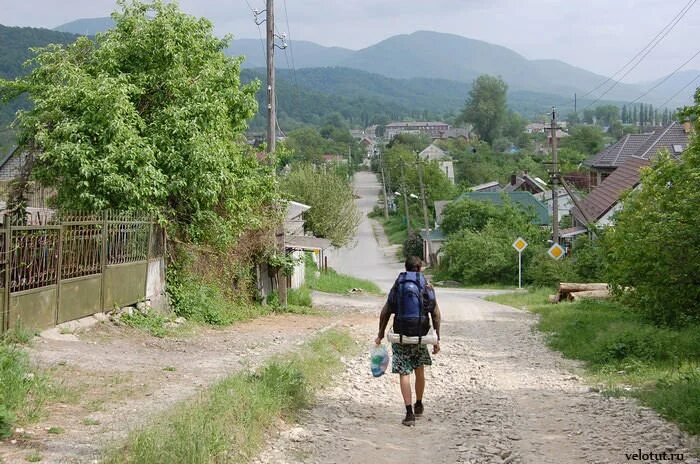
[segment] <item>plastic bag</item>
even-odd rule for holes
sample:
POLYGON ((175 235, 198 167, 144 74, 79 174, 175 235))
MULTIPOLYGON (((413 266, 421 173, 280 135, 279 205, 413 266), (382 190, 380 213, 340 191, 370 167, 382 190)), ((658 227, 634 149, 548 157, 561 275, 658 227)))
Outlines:
POLYGON ((382 376, 385 372, 388 366, 389 362, 389 354, 387 348, 383 345, 373 345, 370 350, 371 368, 372 374, 374 377, 378 377, 382 376))

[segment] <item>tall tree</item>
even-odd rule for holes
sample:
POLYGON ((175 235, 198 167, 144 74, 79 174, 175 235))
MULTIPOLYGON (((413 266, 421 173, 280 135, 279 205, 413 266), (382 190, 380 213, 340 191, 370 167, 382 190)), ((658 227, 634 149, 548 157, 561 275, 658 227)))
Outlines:
POLYGON ((481 139, 491 143, 502 134, 504 124, 508 114, 506 95, 507 91, 507 85, 501 78, 488 75, 480 75, 474 82, 467 101, 458 121, 471 123, 481 139))
POLYGON ((31 73, 14 81, 0 81, 0 97, 9 98, 27 92, 34 104, 34 109, 19 115, 21 143, 35 154, 34 178, 57 191, 56 201, 62 207, 79 210, 113 209, 122 210, 148 210, 175 224, 180 232, 195 240, 235 240, 244 228, 254 226, 276 191, 272 174, 258 163, 241 139, 248 119, 256 113, 256 84, 242 86, 240 80, 240 59, 227 57, 224 53, 229 41, 215 37, 212 22, 183 14, 176 5, 162 2, 144 3, 134 1, 120 2, 121 12, 114 13, 115 27, 93 39, 82 37, 67 47, 55 45, 39 50, 31 63, 31 73))

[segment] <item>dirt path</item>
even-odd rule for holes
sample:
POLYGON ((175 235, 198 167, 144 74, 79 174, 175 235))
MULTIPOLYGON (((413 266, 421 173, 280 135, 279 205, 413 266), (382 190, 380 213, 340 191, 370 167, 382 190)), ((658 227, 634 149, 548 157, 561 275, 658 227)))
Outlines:
POLYGON ((265 317, 221 330, 201 329, 193 336, 182 339, 157 339, 137 330, 106 323, 85 330, 73 341, 66 341, 37 338, 29 352, 37 364, 49 370, 52 381, 61 387, 60 401, 48 407, 47 417, 14 437, 15 443, 10 440, 0 442, 0 463, 26 462, 25 457, 35 450, 43 456, 42 462, 55 463, 92 462, 99 457, 104 447, 124 438, 129 431, 154 415, 189 397, 221 378, 243 368, 255 366, 276 354, 292 350, 319 331, 331 325, 352 326, 365 321, 364 316, 347 311, 314 316, 304 315, 278 315, 265 317), (61 434, 48 434, 49 427, 59 427, 65 431, 61 434))

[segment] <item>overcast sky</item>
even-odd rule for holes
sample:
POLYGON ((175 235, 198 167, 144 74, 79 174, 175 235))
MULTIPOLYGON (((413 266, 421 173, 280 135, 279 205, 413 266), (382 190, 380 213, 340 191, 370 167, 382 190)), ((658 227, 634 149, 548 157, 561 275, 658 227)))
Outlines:
MULTIPOLYGON (((643 47, 687 4, 688 0, 344 0, 287 0, 289 29, 286 24, 284 0, 276 0, 277 29, 288 32, 292 39, 313 41, 326 46, 332 45, 355 49, 363 48, 393 35, 423 30, 447 32, 506 46, 529 58, 554 58, 605 75, 612 74, 643 47)), ((78 18, 107 16, 115 7, 115 0, 0 0, 0 24, 14 26, 54 27, 78 18)), ((700 5, 695 5, 664 40, 625 81, 633 82, 654 79, 670 72, 698 50, 697 33, 700 22, 700 5)), ((232 33, 239 38, 259 38, 258 31, 247 3, 261 10, 265 7, 263 0, 180 0, 182 9, 194 15, 207 17, 215 23, 218 34, 232 33)), ((700 69, 700 56, 685 68, 700 69)))

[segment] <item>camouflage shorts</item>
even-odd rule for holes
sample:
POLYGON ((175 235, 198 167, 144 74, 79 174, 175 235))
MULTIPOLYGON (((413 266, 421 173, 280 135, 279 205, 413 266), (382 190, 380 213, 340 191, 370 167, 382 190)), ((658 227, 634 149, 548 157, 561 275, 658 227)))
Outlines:
POLYGON ((392 361, 392 373, 397 373, 403 375, 409 374, 415 369, 425 365, 431 365, 432 361, 428 349, 427 345, 413 344, 404 344, 392 343, 392 350, 393 354, 392 361))

